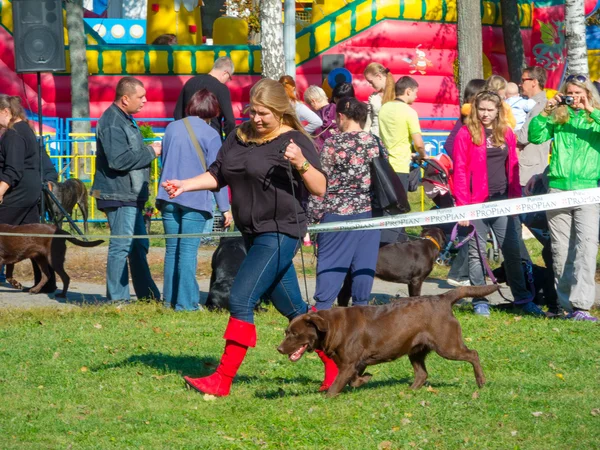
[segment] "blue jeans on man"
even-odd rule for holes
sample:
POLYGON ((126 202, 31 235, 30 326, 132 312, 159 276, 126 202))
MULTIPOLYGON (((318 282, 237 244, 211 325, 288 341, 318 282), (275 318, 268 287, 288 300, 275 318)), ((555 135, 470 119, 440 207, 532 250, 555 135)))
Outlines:
MULTIPOLYGON (((160 292, 152 279, 147 260, 147 255, 149 248, 149 239, 110 239, 107 262, 107 299, 112 300, 130 300, 129 283, 129 269, 131 274, 134 290, 138 299, 160 299, 160 292)), ((134 206, 107 207, 105 210, 112 235, 147 235, 141 209, 134 206)))
POLYGON ((263 295, 269 296, 275 307, 279 312, 290 320, 297 316, 308 312, 308 306, 302 298, 296 272, 293 263, 293 258, 299 247, 300 239, 274 232, 244 237, 245 242, 248 253, 242 264, 234 281, 230 295, 230 311, 233 318, 250 323, 254 323, 254 308, 263 295))
MULTIPOLYGON (((164 280, 163 295, 165 306, 172 307, 177 311, 198 310, 200 298, 199 287, 196 279, 197 257, 200 238, 167 238, 164 263, 164 280)), ((171 202, 162 202, 161 208, 163 225, 166 234, 193 234, 202 233, 206 223, 211 217, 211 212, 197 210, 171 202)))

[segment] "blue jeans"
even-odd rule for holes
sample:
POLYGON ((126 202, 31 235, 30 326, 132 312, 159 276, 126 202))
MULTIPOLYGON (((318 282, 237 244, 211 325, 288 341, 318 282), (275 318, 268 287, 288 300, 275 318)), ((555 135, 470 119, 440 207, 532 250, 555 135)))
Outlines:
MULTIPOLYGON (((149 245, 149 239, 111 239, 109 244, 106 275, 107 279, 107 299, 112 300, 129 300, 130 296, 128 278, 128 262, 134 289, 138 299, 160 299, 160 292, 152 279, 147 260, 149 245)), ((110 228, 111 235, 147 235, 141 209, 136 207, 122 206, 105 209, 110 228)))
MULTIPOLYGON (((200 297, 198 284, 196 279, 197 255, 201 238, 166 238, 166 247, 164 263, 164 279, 163 296, 166 307, 172 306, 176 311, 191 310, 198 310, 200 297)), ((206 221, 212 216, 209 212, 197 210, 174 203, 168 202, 162 202, 161 212, 165 234, 190 234, 203 232, 206 221)))
POLYGON ((295 254, 299 247, 300 240, 280 233, 273 232, 249 236, 244 236, 245 243, 248 253, 241 266, 233 284, 230 295, 230 312, 232 317, 245 322, 254 323, 254 307, 263 295, 268 295, 279 312, 290 320, 308 311, 308 306, 302 298, 296 273, 292 261, 295 254))

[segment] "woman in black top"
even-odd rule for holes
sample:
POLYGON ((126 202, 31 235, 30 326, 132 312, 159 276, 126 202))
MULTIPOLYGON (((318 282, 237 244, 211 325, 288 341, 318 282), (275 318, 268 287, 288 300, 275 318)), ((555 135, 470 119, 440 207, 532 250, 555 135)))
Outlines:
POLYGON ((196 379, 184 377, 188 385, 200 392, 221 396, 228 396, 232 381, 246 354, 247 348, 256 345, 256 332, 253 320, 254 307, 263 294, 270 296, 276 308, 290 320, 307 312, 308 306, 302 299, 292 259, 297 250, 300 238, 307 233, 306 215, 302 207, 307 191, 323 197, 326 190, 326 177, 321 171, 317 152, 311 140, 305 133, 290 103, 283 86, 274 80, 263 79, 252 88, 250 94, 250 119, 228 136, 217 157, 206 173, 187 180, 167 180, 162 185, 172 198, 186 191, 207 189, 216 190, 229 185, 232 196, 231 208, 234 220, 243 235, 248 253, 235 279, 230 295, 230 319, 225 333, 226 345, 219 367, 211 376, 196 379))
POLYGON ((0 223, 15 225, 40 222, 38 203, 41 193, 41 188, 39 164, 39 148, 35 134, 28 124, 25 114, 18 97, 0 95, 0 127, 3 131, 0 141, 0 223))

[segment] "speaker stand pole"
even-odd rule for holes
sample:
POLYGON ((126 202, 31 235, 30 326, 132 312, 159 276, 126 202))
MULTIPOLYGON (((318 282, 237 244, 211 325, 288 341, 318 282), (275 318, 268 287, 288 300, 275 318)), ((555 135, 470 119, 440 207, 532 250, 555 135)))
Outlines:
POLYGON ((44 180, 44 174, 43 153, 45 149, 43 131, 42 99, 42 93, 41 72, 37 71, 37 85, 38 107, 38 115, 39 137, 39 141, 40 149, 39 156, 40 180, 42 188, 41 203, 41 209, 40 213, 41 219, 41 223, 45 223, 45 199, 43 193, 43 189, 45 185, 44 180))

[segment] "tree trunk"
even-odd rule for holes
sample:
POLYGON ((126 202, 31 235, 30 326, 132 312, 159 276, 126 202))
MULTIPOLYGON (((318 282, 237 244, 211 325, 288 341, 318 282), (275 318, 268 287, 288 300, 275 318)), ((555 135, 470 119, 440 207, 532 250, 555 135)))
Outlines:
POLYGON ((465 86, 471 79, 478 78, 483 78, 483 60, 482 37, 482 28, 480 4, 479 0, 457 0, 457 12, 458 18, 457 22, 458 52, 458 83, 461 101, 465 86))
POLYGON ((278 80, 285 72, 285 60, 283 47, 282 0, 262 0, 261 5, 261 30, 262 64, 262 77, 278 80))
POLYGON ((510 80, 518 84, 520 83, 522 71, 524 64, 524 52, 518 12, 518 5, 516 0, 500 0, 502 16, 502 27, 510 80))
POLYGON ((565 0, 565 32, 567 52, 567 74, 576 74, 589 76, 588 60, 586 38, 586 30, 584 8, 584 0, 565 0))
MULTIPOLYGON (((68 0, 65 5, 66 9, 67 28, 69 43, 69 49, 71 73, 71 96, 72 110, 71 114, 72 118, 90 118, 88 78, 88 67, 86 55, 86 46, 83 17, 83 0, 68 0)), ((74 121, 72 129, 73 133, 91 133, 91 125, 89 121, 74 121)), ((89 153, 88 144, 80 145, 73 146, 72 153, 81 155, 89 153)), ((79 164, 79 173, 82 173, 85 159, 82 159, 79 164)), ((72 164, 71 169, 76 169, 72 164)))

